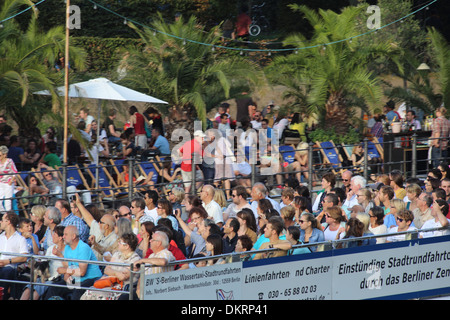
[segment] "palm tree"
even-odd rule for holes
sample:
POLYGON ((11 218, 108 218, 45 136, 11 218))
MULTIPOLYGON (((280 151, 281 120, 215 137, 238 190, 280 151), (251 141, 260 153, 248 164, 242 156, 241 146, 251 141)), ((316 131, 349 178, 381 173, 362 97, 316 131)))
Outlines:
MULTIPOLYGON (((276 57, 271 70, 280 74, 276 77, 294 77, 296 86, 303 91, 298 96, 303 99, 306 95, 306 105, 310 113, 314 113, 320 116, 327 127, 334 127, 337 134, 343 134, 347 132, 349 127, 349 115, 355 107, 373 106, 379 104, 382 96, 381 82, 367 66, 379 56, 384 54, 391 55, 394 49, 388 44, 374 44, 367 46, 360 46, 357 38, 345 41, 340 40, 349 39, 357 35, 355 20, 361 9, 354 7, 345 7, 340 14, 329 10, 319 10, 318 13, 305 6, 291 5, 293 9, 301 12, 312 26, 314 31, 310 41, 301 34, 290 35, 284 40, 284 45, 296 48, 303 48, 285 57, 276 57)), ((291 90, 298 90, 295 86, 291 86, 291 90)))
POLYGON ((126 70, 126 75, 121 81, 128 86, 140 91, 155 95, 169 102, 172 106, 169 117, 170 123, 169 133, 173 128, 185 128, 191 125, 196 118, 206 123, 206 113, 221 102, 228 99, 262 81, 263 73, 254 63, 238 55, 223 55, 212 46, 219 44, 220 36, 216 28, 206 32, 202 26, 198 25, 195 17, 191 17, 185 22, 182 18, 170 25, 161 19, 152 24, 154 29, 146 28, 142 30, 131 24, 142 40, 143 48, 127 48, 127 53, 121 63, 121 70, 126 70))
POLYGON ((408 85, 407 87, 396 86, 386 90, 387 95, 394 100, 403 101, 408 105, 422 110, 427 114, 433 113, 435 109, 442 105, 446 106, 450 105, 450 46, 440 32, 433 28, 428 30, 428 35, 431 42, 431 51, 436 69, 436 80, 434 84, 430 76, 430 70, 417 70, 422 61, 417 59, 413 52, 409 51, 405 53, 405 59, 403 59, 405 64, 404 71, 400 75, 408 85))
MULTIPOLYGON (((62 82, 63 74, 52 71, 53 63, 57 58, 59 53, 64 51, 65 33, 63 27, 55 27, 46 32, 42 32, 38 27, 37 11, 34 11, 31 17, 26 30, 22 31, 18 23, 13 19, 6 21, 0 29, 0 86, 2 90, 0 94, 0 107, 15 120, 21 130, 27 130, 36 126, 39 122, 43 115, 53 110, 55 112, 59 111, 60 102, 55 90, 57 84, 62 82), (33 96, 33 91, 48 90, 52 93, 52 106, 42 99, 33 96)), ((26 0, 6 0, 0 12, 0 20, 11 17, 26 5, 32 6, 33 2, 26 0)), ((82 68, 84 63, 84 54, 81 49, 71 46, 71 64, 75 67, 82 68)))

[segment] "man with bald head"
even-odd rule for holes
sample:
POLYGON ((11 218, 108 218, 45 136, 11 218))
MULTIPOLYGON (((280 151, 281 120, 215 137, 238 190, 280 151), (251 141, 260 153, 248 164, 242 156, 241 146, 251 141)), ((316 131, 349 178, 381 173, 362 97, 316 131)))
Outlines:
POLYGON ((93 216, 85 207, 79 197, 77 193, 74 203, 81 215, 83 219, 88 225, 90 230, 89 234, 88 243, 93 250, 98 260, 103 260, 103 253, 111 251, 111 247, 115 243, 117 239, 117 235, 115 232, 116 219, 110 214, 106 214, 102 216, 99 222, 95 220, 93 216))
POLYGON ((202 188, 200 195, 200 199, 202 200, 203 204, 202 204, 205 209, 207 212, 209 217, 212 217, 215 223, 221 227, 222 227, 224 222, 223 219, 223 212, 221 207, 217 202, 213 200, 215 192, 215 188, 211 185, 204 185, 202 188))
POLYGON ((111 257, 111 252, 119 236, 115 233, 116 220, 113 216, 109 214, 104 214, 98 223, 95 219, 91 225, 91 230, 89 239, 89 243, 95 254, 98 260, 103 260, 104 257, 108 262, 111 257))
POLYGON ((46 301, 51 297, 58 296, 64 299, 79 300, 85 290, 93 285, 95 281, 102 276, 99 266, 95 264, 91 264, 83 262, 70 261, 72 259, 90 261, 97 261, 94 253, 89 245, 80 240, 79 232, 76 226, 73 225, 65 226, 63 238, 65 244, 65 248, 63 254, 54 251, 53 253, 62 258, 68 259, 69 261, 62 261, 62 267, 57 268, 57 272, 62 276, 61 280, 55 282, 55 284, 61 285, 63 287, 49 287, 49 288, 45 296, 46 301), (74 288, 75 286, 80 288, 74 288))

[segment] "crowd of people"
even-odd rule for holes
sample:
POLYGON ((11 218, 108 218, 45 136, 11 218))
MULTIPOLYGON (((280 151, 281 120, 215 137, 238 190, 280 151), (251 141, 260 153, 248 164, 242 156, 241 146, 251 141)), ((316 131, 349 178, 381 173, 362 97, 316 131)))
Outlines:
MULTIPOLYGON (((133 299, 138 299, 139 285, 137 271, 144 266, 146 274, 202 267, 242 260, 254 260, 291 255, 313 253, 324 249, 323 244, 330 240, 336 249, 357 246, 366 246, 408 240, 408 235, 401 232, 416 230, 422 238, 448 234, 450 193, 450 169, 448 163, 442 162, 430 170, 424 182, 417 178, 405 179, 403 173, 397 170, 372 176, 372 181, 367 181, 353 166, 340 174, 329 172, 322 175, 313 193, 313 186, 306 186, 296 169, 309 165, 291 166, 276 177, 277 183, 272 188, 264 181, 251 182, 245 165, 239 164, 226 170, 226 162, 214 168, 195 164, 184 159, 178 169, 182 179, 175 183, 170 168, 165 168, 169 183, 164 184, 164 190, 150 186, 137 191, 131 201, 124 199, 111 208, 104 209, 88 202, 75 190, 68 199, 60 198, 46 204, 30 201, 30 219, 20 216, 9 207, 3 207, 0 239, 0 287, 4 287, 4 296, 13 299, 69 299, 76 300, 129 299, 130 278, 133 282, 133 299), (32 287, 1 281, 28 278, 32 266, 39 282, 61 286, 36 285, 32 287), (133 267, 104 266, 94 263, 82 263, 70 260, 102 261, 123 263, 133 267), (43 259, 30 267, 26 253, 65 259, 43 259), (192 170, 198 172, 199 184, 192 193, 192 170), (116 288, 116 292, 98 292, 95 288, 116 288), (207 258, 191 263, 185 260, 193 258, 207 258)), ((106 128, 115 135, 105 134, 105 140, 125 156, 129 144, 138 145, 143 151, 154 147, 164 131, 160 117, 156 111, 148 109, 155 127, 148 128, 148 123, 135 107, 130 109, 131 136, 117 133, 113 123, 115 112, 110 113, 106 128), (150 139, 146 132, 146 128, 152 131, 150 139)), ((296 114, 272 116, 266 109, 258 112, 255 104, 249 104, 249 113, 253 120, 243 124, 251 128, 261 126, 289 128, 296 114)), ((208 154, 204 144, 207 134, 195 131, 194 138, 180 148, 180 156, 196 152, 205 157, 220 158, 234 153, 228 149, 226 139, 220 142, 214 154, 208 154)), ((8 175, 3 175, 0 184, 12 185, 17 169, 12 161, 8 165, 8 151, 0 148, 0 164, 8 175)), ((221 105, 212 129, 234 124, 226 105, 221 105)), ((87 134, 98 129, 83 109, 80 116, 87 134)), ((53 167, 47 142, 48 155, 37 161, 49 171, 53 167)), ((44 173, 47 188, 57 180, 55 172, 44 173)), ((39 198, 48 194, 33 185, 27 192, 39 198)), ((304 126, 300 126, 301 137, 305 136, 304 126)), ((295 162, 303 161, 301 157, 296 157, 295 162)))

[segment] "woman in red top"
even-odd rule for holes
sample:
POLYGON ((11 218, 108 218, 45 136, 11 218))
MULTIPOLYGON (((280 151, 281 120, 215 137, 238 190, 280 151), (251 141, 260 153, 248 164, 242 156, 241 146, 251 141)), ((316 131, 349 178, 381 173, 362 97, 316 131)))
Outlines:
POLYGON ((131 106, 129 109, 130 117, 130 127, 133 127, 135 132, 135 145, 141 147, 142 151, 143 150, 147 149, 147 137, 145 127, 145 120, 142 114, 140 114, 135 106, 131 106))

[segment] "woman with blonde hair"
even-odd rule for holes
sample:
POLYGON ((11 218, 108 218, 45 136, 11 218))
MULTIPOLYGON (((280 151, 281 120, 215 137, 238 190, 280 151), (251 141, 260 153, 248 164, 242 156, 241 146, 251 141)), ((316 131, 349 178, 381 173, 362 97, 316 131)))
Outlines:
POLYGON ((417 208, 417 201, 422 191, 421 187, 417 184, 410 184, 405 188, 406 192, 407 199, 406 206, 407 209, 413 211, 417 208))
POLYGON ((12 198, 14 194, 15 176, 18 172, 14 162, 12 159, 8 158, 8 148, 3 145, 0 148, 0 172, 2 173, 0 176, 0 210, 4 213, 12 209, 12 198))
POLYGON ((384 222, 387 228, 388 229, 392 227, 396 227, 396 223, 397 213, 401 211, 406 210, 406 204, 403 200, 397 199, 392 199, 390 202, 390 209, 389 213, 385 215, 384 222))
POLYGON ((370 209, 374 206, 374 202, 372 200, 373 194, 372 196, 372 191, 368 188, 363 188, 365 189, 360 189, 357 194, 357 198, 358 204, 362 206, 364 208, 364 212, 367 214, 369 213, 370 209))
POLYGON ((292 206, 291 205, 287 205, 282 208, 281 207, 280 214, 284 221, 285 227, 286 229, 291 226, 295 225, 295 222, 294 217, 296 213, 296 209, 292 206))
POLYGON ((309 179, 308 170, 308 148, 309 146, 307 142, 301 142, 297 145, 294 158, 296 160, 291 164, 293 165, 293 169, 296 173, 296 177, 300 183, 302 173, 306 181, 307 180, 309 179))
POLYGON ((36 205, 31 208, 31 217, 30 217, 33 223, 33 233, 37 235, 40 242, 44 237, 47 228, 48 227, 44 225, 44 217, 46 209, 46 207, 42 205, 36 205))
POLYGON ((213 200, 217 202, 219 204, 223 211, 225 210, 227 206, 227 202, 225 196, 225 194, 223 190, 215 187, 213 200))
MULTIPOLYGON (((326 222, 322 226, 324 231, 324 235, 325 241, 331 240, 336 240, 337 235, 339 234, 339 231, 342 227, 345 231, 346 224, 342 209, 338 206, 334 206, 325 209, 326 222)), ((344 234, 341 235, 344 236, 344 234)))

